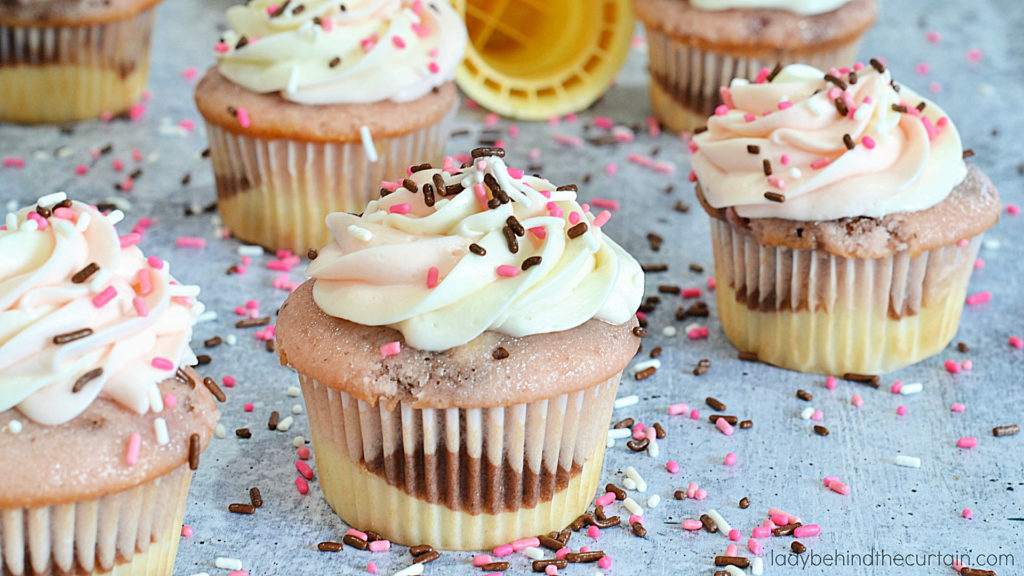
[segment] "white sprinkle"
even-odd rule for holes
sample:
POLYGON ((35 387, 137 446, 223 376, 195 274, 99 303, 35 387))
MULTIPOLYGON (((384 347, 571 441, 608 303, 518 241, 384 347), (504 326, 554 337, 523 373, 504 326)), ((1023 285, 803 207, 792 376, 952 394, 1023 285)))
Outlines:
POLYGON ((652 359, 636 363, 632 368, 634 374, 644 371, 648 368, 653 367, 656 369, 660 369, 661 365, 661 361, 656 359, 652 359))
POLYGON ((856 108, 854 113, 853 118, 858 121, 862 121, 866 119, 873 112, 870 106, 863 105, 856 108))
POLYGON ((292 66, 287 83, 286 88, 286 93, 293 94, 297 92, 299 79, 299 66, 292 66))
POLYGON ((622 502, 622 505, 631 513, 639 516, 643 516, 644 510, 637 502, 630 497, 626 497, 622 502))
POLYGON ((683 331, 688 334, 694 330, 702 328, 702 326, 698 323, 691 323, 684 328, 683 331))
POLYGON ((196 322, 199 323, 212 322, 217 320, 218 316, 217 311, 206 311, 198 315, 196 322))
POLYGON ((241 256, 261 256, 264 252, 262 246, 250 245, 242 245, 237 248, 237 254, 241 256))
POLYGON ((790 100, 789 96, 787 95, 782 95, 779 99, 779 101, 780 103, 785 102, 789 102, 790 100))
POLYGON ((815 410, 812 406, 808 406, 801 411, 800 415, 801 419, 809 420, 813 414, 815 410))
POLYGON ((19 230, 23 232, 34 232, 38 230, 38 223, 34 220, 27 219, 20 224, 19 230))
POLYGON ((242 569, 242 563, 240 559, 237 559, 225 557, 217 557, 215 561, 215 565, 217 568, 234 571, 242 569))
POLYGON ((66 158, 74 154, 74 149, 68 146, 62 146, 55 151, 54 155, 58 158, 66 158))
POLYGON ((608 438, 615 440, 628 438, 632 435, 632 431, 628 428, 619 428, 617 429, 610 429, 607 434, 608 438))
POLYGON ((789 169, 790 178, 794 179, 798 179, 802 177, 802 172, 799 168, 793 167, 789 169))
POLYGON ((923 383, 909 383, 903 385, 900 390, 900 395, 909 395, 916 394, 922 392, 923 388, 923 383))
POLYGON ((625 397, 617 398, 615 401, 613 407, 616 409, 631 406, 637 404, 640 398, 636 395, 630 395, 625 397))
POLYGON ((204 572, 200 572, 202 573, 197 573, 190 576, 209 576, 209 574, 204 572))
POLYGON ((993 238, 983 240, 983 247, 988 250, 997 250, 1000 246, 1000 240, 993 238))
POLYGON ((637 487, 637 491, 644 492, 647 490, 647 484, 635 468, 631 466, 627 466, 625 470, 626 476, 634 481, 637 487))
POLYGON ((10 212, 6 214, 5 223, 7 230, 12 231, 18 229, 18 218, 16 214, 10 212))
POLYGON ((394 576, 418 576, 423 574, 425 566, 422 562, 418 564, 413 564, 395 573, 394 576))
POLYGON ((96 293, 100 292, 104 285, 110 278, 112 273, 107 268, 101 268, 90 278, 89 288, 91 292, 96 293))
POLYGON ((606 441, 606 448, 610 448, 614 447, 616 443, 614 439, 609 437, 606 441))
POLYGON ((655 494, 648 498, 647 507, 650 509, 656 508, 660 502, 661 498, 659 495, 655 494))
POLYGON ((164 408, 164 404, 160 389, 155 383, 149 388, 148 395, 148 399, 151 409, 155 413, 161 413, 164 408))
POLYGON ((19 201, 14 199, 12 199, 7 202, 6 209, 9 212, 14 212, 19 210, 20 206, 19 201))
POLYGON ((67 199, 66 193, 62 191, 41 196, 37 200, 37 205, 47 207, 62 202, 67 199))
POLYGON ((233 334, 229 334, 224 337, 224 342, 229 346, 235 346, 237 342, 237 337, 233 334))
POLYGON ((51 159, 51 155, 48 151, 38 150, 33 153, 33 159, 40 161, 47 161, 51 159))
POLYGON ((745 572, 741 569, 735 566, 731 565, 724 566, 724 570, 731 576, 745 576, 745 572))
POLYGON ((222 439, 226 437, 226 431, 225 427, 221 424, 217 424, 214 431, 214 435, 218 438, 222 439))
POLYGON ((299 387, 295 386, 290 386, 287 390, 287 395, 291 397, 297 397, 301 394, 301 390, 299 387))
POLYGON ((816 116, 821 116, 831 111, 835 114, 835 108, 827 98, 828 97, 813 97, 806 100, 806 107, 816 116))
POLYGON ((196 285, 176 285, 172 284, 167 287, 167 293, 172 297, 197 297, 200 293, 200 288, 196 285))
POLYGON ((761 576, 764 572, 764 566, 763 559, 759 557, 754 557, 751 561, 751 573, 755 576, 761 576))
POLYGON ((304 413, 303 412, 303 408, 300 404, 296 404, 292 406, 292 413, 296 415, 304 413))
POLYGON ((668 325, 663 328, 662 332, 664 336, 669 337, 673 337, 677 335, 678 329, 673 325, 668 325))
POLYGON ((11 420, 7 427, 8 431, 13 434, 19 434, 22 430, 23 427, 21 421, 14 419, 16 420, 11 420))
POLYGON ((124 219, 125 215, 123 211, 119 209, 116 209, 106 215, 106 218, 109 223, 116 226, 119 223, 124 219))
POLYGON ((623 480, 623 487, 628 490, 635 490, 636 488, 636 484, 632 479, 628 478, 627 478, 623 480))
POLYGON ((91 214, 87 212, 81 212, 78 216, 76 223, 76 229, 80 232, 84 232, 89 226, 91 222, 91 214))
POLYGON ((899 455, 894 458, 894 463, 899 466, 906 467, 916 468, 920 468, 921 464, 920 458, 916 457, 909 456, 903 455, 899 455))
POLYGON ((598 241, 593 232, 593 228, 588 228, 586 232, 582 236, 591 254, 592 253, 596 253, 600 250, 601 246, 600 242, 598 241))
POLYGON ((289 416, 279 421, 279 422, 276 428, 277 431, 285 432, 288 431, 293 423, 293 417, 289 416))
POLYGON ((749 85, 749 81, 745 78, 741 78, 737 77, 732 79, 730 83, 730 88, 740 86, 744 86, 749 85))
POLYGON ((293 440, 292 442, 293 446, 297 448, 305 445, 306 442, 304 437, 302 436, 296 436, 293 440))
POLYGON ((372 163, 378 162, 378 154, 371 134, 367 126, 362 126, 360 129, 360 134, 365 153, 368 160, 372 163))
POLYGON ((654 436, 648 436, 649 443, 646 450, 649 457, 654 458, 658 458, 660 454, 660 449, 658 445, 657 441, 654 436))
POLYGON ((369 230, 353 224, 347 228, 348 233, 356 238, 364 242, 369 242, 373 237, 373 233, 369 230))
POLYGON ((545 558, 545 553, 541 549, 534 547, 528 547, 523 550, 523 554, 529 558, 533 560, 539 560, 545 558))
POLYGON ((718 528, 718 532, 727 537, 732 528, 726 520, 715 510, 713 509, 708 510, 707 514, 712 520, 718 528))
POLYGON ((156 418, 154 421, 154 428, 157 444, 162 446, 168 444, 170 440, 169 438, 167 426, 165 419, 161 418, 156 418))

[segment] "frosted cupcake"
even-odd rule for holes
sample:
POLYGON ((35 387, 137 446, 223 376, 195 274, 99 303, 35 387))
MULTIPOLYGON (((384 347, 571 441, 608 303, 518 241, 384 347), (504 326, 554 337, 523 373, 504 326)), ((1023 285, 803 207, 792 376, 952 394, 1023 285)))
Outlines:
POLYGON ((195 361, 188 345, 194 320, 203 307, 193 299, 199 289, 175 284, 165 261, 152 257, 146 259, 135 245, 137 234, 119 237, 113 225, 120 213, 105 216, 85 204, 68 201, 60 194, 43 198, 37 205, 8 215, 0 236, 0 348, 0 499, 0 573, 5 575, 98 574, 169 576, 172 572, 190 480, 219 415, 211 396, 187 363, 195 361))
POLYGON ((224 222, 239 239, 273 248, 304 252, 330 240, 322 224, 325 216, 334 211, 360 212, 376 192, 385 176, 404 175, 412 163, 442 160, 457 102, 457 92, 452 78, 465 50, 466 32, 460 17, 443 0, 358 0, 342 3, 322 0, 280 4, 266 0, 257 0, 227 10, 230 28, 216 46, 218 65, 208 71, 196 89, 195 100, 206 121, 221 213, 224 222))
POLYGON ((0 121, 28 123, 55 123, 98 118, 102 115, 126 112, 140 97, 147 83, 151 34, 158 0, 9 0, 0 5, 0 37, 5 40, 0 46, 0 83, 4 92, 0 100, 0 121))
POLYGON ((966 164, 958 131, 939 107, 905 87, 897 91, 887 70, 874 59, 871 67, 856 66, 840 74, 828 74, 804 65, 787 66, 770 83, 735 82, 725 93, 728 110, 710 118, 706 131, 694 137, 697 150, 692 160, 698 196, 711 218, 719 316, 727 337, 741 351, 756 354, 760 361, 806 372, 882 374, 913 363, 943 350, 955 333, 983 232, 995 224, 1001 209, 998 193, 988 178, 975 166, 966 164))
POLYGON ((446 549, 478 549, 563 528, 583 512, 594 495, 600 475, 608 423, 622 371, 639 345, 636 316, 644 281, 639 264, 601 231, 607 212, 594 216, 577 203, 575 186, 556 187, 549 182, 506 167, 498 151, 474 151, 475 164, 463 170, 426 168, 412 174, 390 193, 370 203, 362 217, 335 212, 326 221, 334 237, 306 271, 312 278, 291 295, 280 311, 277 332, 280 359, 298 371, 309 414, 321 486, 330 505, 348 524, 405 544, 426 543, 446 549))
POLYGON ((693 129, 704 124, 706 118, 723 103, 718 89, 734 78, 764 79, 776 66, 799 62, 824 69, 846 65, 855 59, 861 37, 876 19, 876 0, 633 0, 634 9, 646 28, 649 48, 650 92, 653 111, 667 127, 676 132, 693 129))

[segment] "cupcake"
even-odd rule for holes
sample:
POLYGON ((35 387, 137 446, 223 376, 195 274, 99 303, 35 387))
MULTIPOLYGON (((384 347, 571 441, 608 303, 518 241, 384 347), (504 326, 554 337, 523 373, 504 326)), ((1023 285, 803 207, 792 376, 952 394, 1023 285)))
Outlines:
POLYGON ((734 78, 764 79, 778 66, 799 62, 825 69, 844 65, 855 60, 861 36, 876 20, 876 0, 632 0, 639 19, 645 24, 649 49, 650 91, 652 108, 661 121, 673 132, 687 131, 700 126, 722 101, 718 88, 734 78))
POLYGON ((457 106, 457 91, 452 78, 465 50, 466 30, 460 18, 444 0, 359 0, 340 3, 321 0, 297 3, 255 0, 227 10, 230 28, 216 46, 218 64, 207 72, 194 93, 197 106, 206 121, 221 216, 235 237, 270 248, 304 252, 330 240, 322 220, 333 211, 361 212, 386 176, 404 174, 414 162, 441 161, 457 106))
POLYGON ((736 82, 724 92, 728 108, 710 118, 706 130, 693 137, 696 150, 692 160, 698 198, 710 216, 719 316, 727 338, 742 352, 753 354, 763 362, 804 372, 882 374, 911 364, 943 350, 956 332, 968 282, 984 232, 996 223, 1001 207, 997 190, 977 167, 967 164, 958 131, 938 106, 894 82, 883 65, 874 59, 870 68, 859 65, 828 74, 804 65, 788 65, 769 83, 736 82))
POLYGON ((213 400, 188 363, 195 361, 188 345, 193 324, 203 307, 193 299, 199 289, 174 283, 165 261, 141 254, 135 233, 119 237, 113 224, 122 215, 118 212, 105 216, 92 207, 68 200, 60 193, 41 198, 38 204, 8 215, 0 234, 0 251, 6 255, 0 267, 0 462, 6 463, 0 479, 0 574, 15 576, 66 574, 171 575, 190 481, 219 415, 213 400))
POLYGON ((0 86, 4 86, 0 104, 0 121, 27 123, 56 123, 97 118, 103 115, 125 113, 139 99, 147 83, 150 41, 158 0, 8 0, 0 4, 0 38, 4 39, 0 49, 0 86))
POLYGON ((563 528, 585 511, 599 483, 607 429, 622 370, 636 353, 640 333, 635 316, 643 290, 643 274, 637 262, 601 232, 608 213, 594 215, 576 202, 576 186, 558 186, 505 166, 501 149, 477 149, 473 163, 462 169, 423 167, 370 203, 362 217, 336 212, 326 219, 333 238, 306 271, 313 278, 292 293, 280 311, 276 346, 282 362, 297 370, 308 410, 321 486, 330 505, 348 524, 405 544, 427 544, 446 549, 479 549, 563 528))

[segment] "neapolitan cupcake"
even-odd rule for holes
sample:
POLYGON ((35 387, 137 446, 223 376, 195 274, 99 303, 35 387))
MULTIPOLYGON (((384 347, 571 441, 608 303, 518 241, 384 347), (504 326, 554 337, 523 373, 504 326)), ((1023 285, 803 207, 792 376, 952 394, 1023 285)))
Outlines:
POLYGON ((500 150, 478 150, 469 168, 419 169, 386 195, 370 203, 362 217, 335 212, 326 221, 334 237, 306 271, 313 278, 294 292, 280 309, 276 346, 282 361, 297 370, 308 409, 321 486, 330 505, 349 524, 407 545, 425 543, 448 549, 479 549, 563 528, 585 511, 598 486, 608 424, 621 373, 639 346, 636 312, 644 288, 640 265, 601 231, 607 212, 594 216, 576 202, 576 186, 559 186, 505 167, 500 150))
POLYGON ((236 237, 271 248, 305 252, 330 240, 322 224, 325 216, 333 211, 361 212, 387 175, 404 174, 412 163, 442 159, 457 106, 457 90, 452 79, 465 50, 466 32, 460 17, 442 0, 356 0, 342 3, 323 0, 294 3, 257 0, 227 10, 230 29, 217 46, 218 65, 210 69, 196 89, 195 100, 207 126, 221 217, 236 237))
POLYGON ((142 255, 132 234, 119 238, 113 224, 119 213, 106 216, 83 203, 67 201, 62 193, 42 198, 37 205, 7 216, 0 238, 0 251, 5 255, 0 266, 0 461, 5 465, 0 480, 0 574, 15 576, 62 574, 112 574, 120 576, 171 576, 190 480, 219 415, 211 395, 187 363, 195 360, 188 346, 193 324, 202 307, 194 298, 199 289, 175 284, 165 261, 142 255))
POLYGON ((0 5, 0 76, 0 121, 28 123, 55 123, 98 118, 105 114, 115 115, 127 111, 142 95, 148 77, 150 41, 158 0, 10 0, 0 5))
POLYGON ((634 9, 646 28, 649 49, 650 93, 653 111, 669 129, 676 132, 691 130, 704 124, 707 117, 722 103, 718 89, 734 78, 758 79, 770 74, 776 65, 803 63, 827 70, 847 64, 855 59, 861 37, 876 19, 876 0, 633 0, 634 9))
POLYGON ((741 351, 755 354, 763 362, 805 372, 878 374, 896 370, 939 352, 954 336, 983 232, 995 224, 1000 212, 999 196, 991 181, 975 166, 966 164, 958 131, 939 107, 904 87, 898 90, 884 66, 874 59, 871 67, 856 66, 828 74, 804 65, 788 65, 772 81, 752 84, 736 81, 725 93, 728 110, 709 119, 707 130, 693 137, 696 150, 692 160, 698 196, 711 218, 719 316, 727 337, 741 351))

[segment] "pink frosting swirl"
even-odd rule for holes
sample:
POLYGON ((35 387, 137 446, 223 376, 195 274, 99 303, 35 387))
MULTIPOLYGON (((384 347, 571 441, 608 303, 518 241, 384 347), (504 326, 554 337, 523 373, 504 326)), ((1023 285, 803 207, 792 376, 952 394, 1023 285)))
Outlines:
POLYGON ((726 102, 709 120, 707 130, 694 137, 693 171, 706 201, 715 208, 734 207, 740 217, 818 221, 860 216, 881 217, 891 213, 923 210, 942 201, 966 174, 959 134, 940 108, 906 88, 894 89, 889 72, 857 64, 853 70, 833 70, 828 81, 824 72, 805 65, 787 65, 771 82, 749 83, 737 80, 723 92, 726 102))
POLYGON ((0 237, 0 341, 0 412, 14 407, 36 422, 54 426, 80 415, 100 393, 139 413, 162 408, 156 383, 173 376, 181 361, 194 358, 188 347, 192 327, 203 306, 192 299, 199 292, 196 287, 178 285, 170 275, 168 264, 157 258, 145 258, 131 235, 120 238, 109 217, 84 204, 75 202, 69 207, 57 207, 47 219, 30 207, 8 216, 0 237), (91 275, 81 272, 93 268, 91 275))

